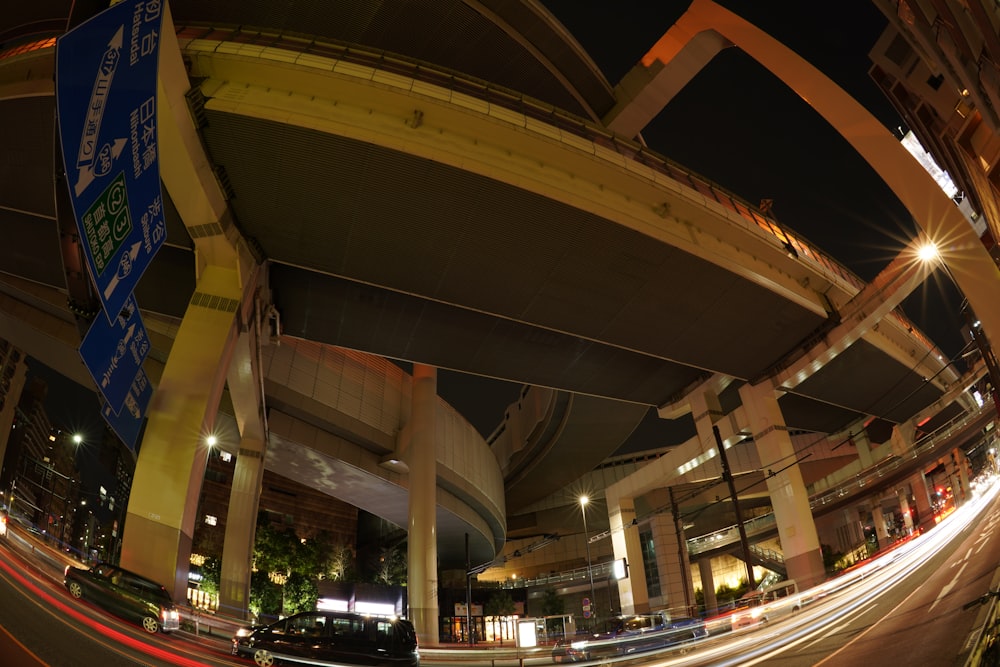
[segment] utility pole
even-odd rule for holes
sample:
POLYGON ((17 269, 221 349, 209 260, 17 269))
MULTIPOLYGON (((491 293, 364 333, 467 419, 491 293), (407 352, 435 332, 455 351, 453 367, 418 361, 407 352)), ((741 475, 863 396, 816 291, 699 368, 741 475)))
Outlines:
POLYGON ((739 506, 738 497, 733 478, 729 465, 725 448, 717 425, 712 425, 713 430, 723 469, 723 477, 729 488, 730 497, 733 505, 744 558, 749 586, 752 590, 756 586, 754 578, 749 544, 739 506))

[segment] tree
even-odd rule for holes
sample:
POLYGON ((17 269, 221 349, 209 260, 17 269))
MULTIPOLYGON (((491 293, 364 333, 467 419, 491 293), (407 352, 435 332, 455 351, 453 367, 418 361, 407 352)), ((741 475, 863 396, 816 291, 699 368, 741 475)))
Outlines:
POLYGON ((210 595, 216 596, 219 594, 219 590, 221 575, 221 559, 214 556, 206 557, 204 562, 200 567, 200 571, 202 578, 199 585, 200 590, 210 595))
POLYGON ((514 613, 516 609, 515 603, 509 591, 505 590, 500 590, 492 595, 484 606, 484 613, 488 616, 492 616, 495 624, 499 622, 502 631, 499 634, 502 645, 504 619, 514 613))
POLYGON ((405 552, 398 546, 381 547, 375 570, 375 582, 386 585, 401 585, 405 583, 407 578, 407 562, 405 552))
MULTIPOLYGON (((555 588, 550 587, 544 591, 542 605, 543 616, 561 616, 565 614, 565 600, 559 596, 555 588)), ((564 630, 564 623, 558 619, 550 618, 546 622, 546 630, 549 634, 558 633, 564 630)))
POLYGON ((280 587, 270 581, 267 572, 258 570, 251 573, 251 587, 249 605, 251 612, 257 617, 266 616, 277 617, 281 612, 281 605, 282 599, 280 587))
POLYGON ((288 615, 304 611, 315 610, 318 597, 318 589, 315 579, 300 572, 293 572, 287 579, 283 587, 283 601, 284 613, 288 615))
POLYGON ((259 570, 267 572, 279 572, 287 575, 292 571, 296 553, 300 543, 292 530, 279 530, 265 520, 258 523, 253 554, 254 566, 259 570))
POLYGON ((336 581, 344 581, 349 579, 354 576, 354 565, 356 557, 353 549, 349 546, 342 543, 333 543, 330 549, 326 570, 326 576, 336 581))
POLYGON ((251 610, 258 614, 285 614, 314 609, 318 598, 317 580, 324 577, 331 568, 332 557, 335 551, 330 535, 324 531, 311 538, 299 538, 291 528, 273 526, 262 512, 258 519, 253 556, 254 573, 251 579, 251 610))

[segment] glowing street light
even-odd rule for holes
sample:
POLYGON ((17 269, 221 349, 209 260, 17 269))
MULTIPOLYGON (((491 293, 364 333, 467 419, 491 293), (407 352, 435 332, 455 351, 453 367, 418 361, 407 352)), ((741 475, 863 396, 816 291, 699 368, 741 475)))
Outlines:
POLYGON ((940 252, 936 244, 932 242, 926 242, 919 247, 917 251, 917 258, 923 262, 930 262, 940 258, 940 252))
POLYGON ((589 540, 586 517, 586 506, 589 501, 589 497, 583 494, 579 499, 583 520, 588 572, 590 583, 590 591, 591 595, 590 602, 591 609, 596 608, 596 597, 595 593, 589 540))

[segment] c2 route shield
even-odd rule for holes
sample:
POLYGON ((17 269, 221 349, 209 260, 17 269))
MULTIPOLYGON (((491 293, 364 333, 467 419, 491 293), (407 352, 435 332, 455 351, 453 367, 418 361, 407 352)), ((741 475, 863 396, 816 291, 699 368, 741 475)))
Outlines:
POLYGON ((124 0, 56 39, 56 99, 62 155, 74 213, 89 268, 103 304, 107 319, 112 323, 165 238, 165 223, 158 164, 157 123, 157 75, 163 4, 158 0, 124 0))

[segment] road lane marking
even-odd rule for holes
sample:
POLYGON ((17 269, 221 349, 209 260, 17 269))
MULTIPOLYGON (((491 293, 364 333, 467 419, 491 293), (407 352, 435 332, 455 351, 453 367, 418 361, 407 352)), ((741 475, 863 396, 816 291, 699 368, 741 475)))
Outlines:
POLYGON ((928 609, 928 614, 932 611, 938 602, 946 595, 947 595, 956 584, 958 579, 961 575, 968 564, 968 562, 964 562, 962 566, 949 583, 942 588, 937 597, 930 607, 928 609))
MULTIPOLYGON (((841 631, 852 623, 854 619, 849 619, 838 625, 817 637, 817 638, 807 643, 800 646, 799 650, 807 649, 819 642, 841 631)), ((878 604, 877 601, 873 601, 858 610, 854 616, 859 616, 874 608, 878 604)))

